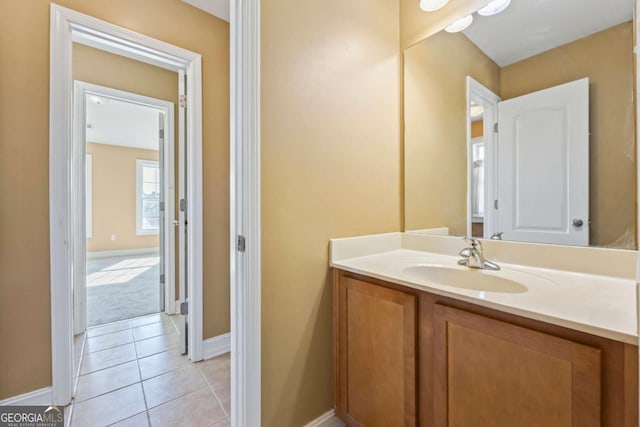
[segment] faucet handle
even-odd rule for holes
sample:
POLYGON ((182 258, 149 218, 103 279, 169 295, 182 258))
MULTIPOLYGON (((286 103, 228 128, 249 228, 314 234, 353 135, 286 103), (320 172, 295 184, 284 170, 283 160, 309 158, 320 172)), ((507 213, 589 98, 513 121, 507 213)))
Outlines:
POLYGON ((479 248, 482 249, 482 244, 480 240, 473 237, 464 236, 466 237, 463 238, 464 241, 469 242, 471 243, 471 247, 475 249, 479 248))

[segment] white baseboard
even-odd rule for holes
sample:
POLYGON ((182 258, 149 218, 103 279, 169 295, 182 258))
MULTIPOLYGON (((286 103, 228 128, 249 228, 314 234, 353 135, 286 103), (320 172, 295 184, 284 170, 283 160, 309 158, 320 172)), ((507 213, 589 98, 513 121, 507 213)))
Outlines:
POLYGON ((52 387, 47 387, 41 389, 30 392, 16 396, 0 401, 0 406, 13 406, 20 405, 18 406, 35 405, 51 405, 53 400, 52 393, 52 387))
POLYGON ((159 255, 159 247, 154 247, 152 248, 148 248, 128 249, 124 250, 104 251, 87 252, 87 259, 101 258, 112 257, 133 256, 150 255, 159 255))
POLYGON ((335 415, 335 411, 332 409, 325 413, 311 422, 307 423, 304 427, 344 427, 346 424, 335 415))
POLYGON ((208 359, 230 352, 230 340, 231 336, 229 332, 225 334, 221 335, 204 340, 202 348, 203 350, 203 358, 204 360, 208 359))

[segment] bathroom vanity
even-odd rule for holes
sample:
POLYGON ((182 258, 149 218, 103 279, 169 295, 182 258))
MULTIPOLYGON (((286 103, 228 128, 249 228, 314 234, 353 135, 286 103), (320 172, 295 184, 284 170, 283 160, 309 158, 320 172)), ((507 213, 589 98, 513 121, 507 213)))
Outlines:
MULTIPOLYGON (((506 254, 498 272, 480 271, 457 265, 454 247, 465 247, 461 239, 396 233, 387 235, 331 241, 333 276, 335 405, 337 415, 350 426, 617 426, 638 426, 638 355, 636 327, 636 294, 634 281, 626 278, 512 264, 506 254)), ((502 246, 515 257, 530 245, 520 243, 493 242, 493 249, 502 246)), ((618 251, 610 256, 620 262, 620 256, 633 264, 632 251, 618 251)), ((595 249, 601 253, 583 253, 588 258, 599 257, 607 251, 595 249)), ((564 248, 568 250, 594 251, 589 249, 564 248)))

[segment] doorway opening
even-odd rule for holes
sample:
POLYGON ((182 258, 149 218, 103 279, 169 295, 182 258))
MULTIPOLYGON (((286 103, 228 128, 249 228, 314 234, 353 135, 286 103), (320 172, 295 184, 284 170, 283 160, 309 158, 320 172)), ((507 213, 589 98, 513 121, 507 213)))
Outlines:
POLYGON ((175 193, 173 116, 174 105, 170 102, 75 80, 74 87, 76 137, 82 140, 85 155, 84 197, 86 280, 78 282, 75 300, 77 321, 76 334, 87 328, 162 312, 175 313, 174 303, 167 307, 166 301, 175 301, 174 271, 176 248, 171 215, 175 193), (86 325, 81 321, 86 315, 86 325))

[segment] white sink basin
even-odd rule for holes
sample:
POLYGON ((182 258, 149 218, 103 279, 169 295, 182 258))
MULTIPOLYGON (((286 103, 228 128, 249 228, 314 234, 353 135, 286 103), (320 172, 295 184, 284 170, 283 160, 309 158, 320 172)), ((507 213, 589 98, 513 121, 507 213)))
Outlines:
POLYGON ((415 265, 403 268, 403 273, 408 277, 417 281, 446 286, 484 292, 507 293, 523 293, 527 292, 527 287, 523 284, 502 276, 507 275, 501 272, 473 269, 462 269, 431 265, 415 265))

